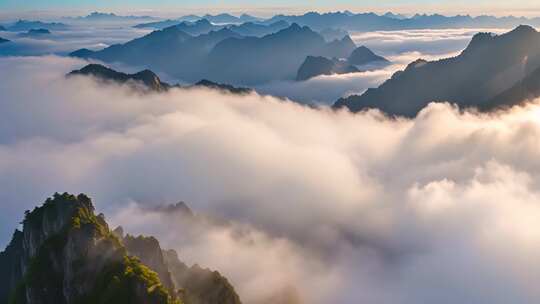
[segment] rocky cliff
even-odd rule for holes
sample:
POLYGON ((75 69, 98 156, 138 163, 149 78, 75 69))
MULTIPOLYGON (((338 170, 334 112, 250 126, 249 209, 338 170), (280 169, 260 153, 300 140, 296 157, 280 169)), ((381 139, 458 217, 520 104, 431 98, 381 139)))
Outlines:
POLYGON ((56 194, 41 206, 26 212, 22 231, 15 231, 12 240, 5 250, 0 253, 0 303, 49 304, 94 304, 98 303, 109 304, 127 303, 138 304, 180 304, 184 298, 186 303, 240 304, 240 301, 233 288, 222 276, 210 271, 202 271, 203 274, 212 273, 212 280, 202 281, 191 275, 187 268, 179 272, 178 265, 185 265, 178 260, 172 260, 161 248, 156 238, 124 236, 119 228, 113 233, 109 228, 103 215, 95 215, 91 200, 83 194, 76 196, 65 193, 56 194), (188 278, 188 282, 179 280, 178 277, 188 278), (201 286, 192 284, 192 282, 203 282, 201 286))

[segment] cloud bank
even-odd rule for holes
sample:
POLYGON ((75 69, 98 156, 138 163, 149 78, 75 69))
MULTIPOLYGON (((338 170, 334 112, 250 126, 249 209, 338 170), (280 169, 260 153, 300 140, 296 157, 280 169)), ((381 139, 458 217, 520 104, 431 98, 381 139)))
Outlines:
POLYGON ((241 97, 201 89, 177 90, 158 95, 138 95, 121 86, 101 86, 86 78, 64 79, 63 74, 84 64, 77 60, 53 57, 0 58, 0 89, 2 93, 0 129, 0 161, 1 243, 5 244, 25 209, 31 208, 56 191, 85 192, 94 198, 99 210, 107 213, 114 224, 122 224, 129 233, 151 233, 161 238, 165 247, 176 248, 184 260, 218 269, 231 279, 245 303, 460 303, 537 303, 540 299, 537 283, 540 273, 536 260, 540 253, 540 144, 540 105, 535 103, 490 115, 459 111, 449 104, 430 104, 413 120, 388 118, 375 110, 357 114, 310 108, 286 101, 254 94, 241 97), (151 207, 174 202, 185 200, 196 212, 225 222, 185 220, 147 210, 151 207))

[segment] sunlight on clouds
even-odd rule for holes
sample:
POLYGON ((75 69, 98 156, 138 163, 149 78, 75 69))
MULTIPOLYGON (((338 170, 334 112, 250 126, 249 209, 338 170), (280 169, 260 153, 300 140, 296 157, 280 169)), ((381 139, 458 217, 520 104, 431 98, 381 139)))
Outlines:
MULTIPOLYGON (((467 298, 472 303, 536 303, 540 298, 535 282, 540 276, 540 268, 534 266, 540 251, 540 228, 536 221, 540 215, 540 104, 536 102, 491 114, 462 111, 447 103, 430 104, 414 119, 392 119, 375 110, 352 114, 344 110, 317 109, 255 93, 239 96, 202 89, 174 89, 167 93, 140 95, 118 85, 104 86, 85 78, 64 79, 65 73, 85 64, 78 60, 55 57, 0 58, 0 87, 3 94, 2 111, 6 117, 0 123, 0 200, 5 201, 0 219, 8 227, 16 227, 18 215, 56 191, 84 192, 93 197, 99 210, 111 215, 111 222, 131 233, 157 235, 165 247, 178 249, 181 259, 218 269, 229 277, 246 303, 261 303, 290 289, 305 303, 402 303, 458 303, 467 298), (187 219, 156 213, 153 206, 185 200, 203 219, 187 219)), ((2 241, 6 240, 12 231, 2 231, 2 241)))

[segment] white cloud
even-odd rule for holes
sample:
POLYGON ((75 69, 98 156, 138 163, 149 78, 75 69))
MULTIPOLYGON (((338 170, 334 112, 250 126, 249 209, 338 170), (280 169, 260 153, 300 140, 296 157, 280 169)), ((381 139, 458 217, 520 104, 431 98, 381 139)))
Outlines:
POLYGON ((515 303, 537 303, 540 297, 535 283, 540 276, 536 261, 540 251, 540 226, 535 222, 540 215, 540 134, 539 103, 489 115, 460 111, 447 104, 431 104, 413 120, 391 120, 376 111, 354 114, 317 109, 254 94, 242 97, 203 90, 174 90, 166 94, 138 95, 119 85, 104 87, 85 79, 64 79, 63 74, 84 64, 71 58, 0 58, 0 89, 2 93, 0 131, 0 190, 2 233, 0 238, 4 244, 23 213, 55 191, 85 192, 94 198, 99 210, 108 213, 115 224, 123 224, 129 232, 156 234, 166 246, 179 249, 181 258, 220 270, 232 280, 243 298, 254 304, 291 285, 306 303, 515 303), (181 200, 188 202, 196 211, 230 221, 230 226, 187 224, 165 220, 143 208, 181 200))

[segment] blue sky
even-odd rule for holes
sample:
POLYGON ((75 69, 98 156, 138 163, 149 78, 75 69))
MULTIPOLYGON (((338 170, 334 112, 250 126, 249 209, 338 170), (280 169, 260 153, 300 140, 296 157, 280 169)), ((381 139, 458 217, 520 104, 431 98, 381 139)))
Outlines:
POLYGON ((112 11, 120 13, 136 13, 153 12, 160 14, 183 12, 215 12, 219 11, 240 12, 244 11, 253 13, 270 14, 277 12, 286 12, 297 13, 312 10, 324 11, 349 9, 353 11, 373 11, 378 12, 389 11, 409 13, 418 12, 455 14, 460 13, 479 14, 486 13, 500 15, 512 14, 517 15, 540 15, 540 1, 536 0, 390 0, 383 1, 379 0, 314 0, 310 1, 288 0, 261 0, 257 1, 235 0, 220 1, 204 0, 92 0, 0 0, 0 11, 45 11, 86 12, 95 10, 106 11, 112 11))

